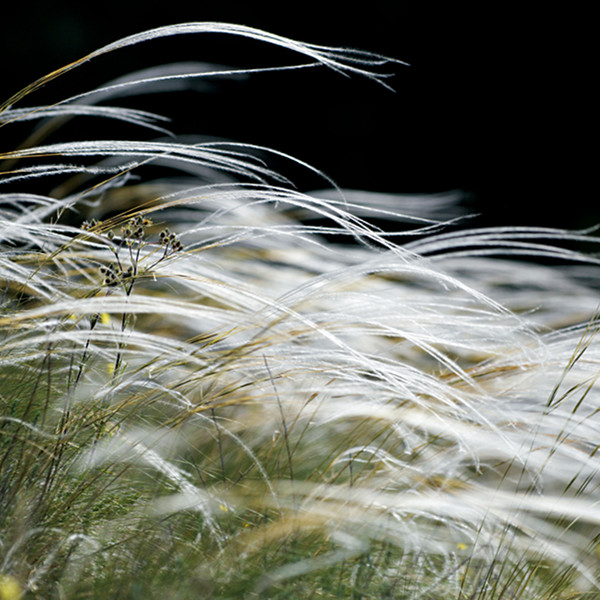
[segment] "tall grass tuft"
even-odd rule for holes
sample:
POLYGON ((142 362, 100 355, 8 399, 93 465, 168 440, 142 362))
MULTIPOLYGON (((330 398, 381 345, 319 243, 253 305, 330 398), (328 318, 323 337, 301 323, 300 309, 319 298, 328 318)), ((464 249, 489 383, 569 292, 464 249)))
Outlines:
POLYGON ((384 195, 339 189, 310 165, 295 161, 322 176, 324 190, 303 192, 269 166, 269 157, 283 154, 233 141, 177 138, 158 114, 109 104, 128 94, 176 89, 182 80, 229 76, 241 70, 187 63, 149 69, 49 106, 22 106, 43 85, 101 55, 167 35, 217 33, 246 37, 294 51, 301 62, 280 69, 320 65, 346 75, 366 76, 386 85, 395 61, 365 52, 310 45, 239 25, 194 23, 159 28, 117 41, 43 77, 7 100, 0 109, 2 131, 30 120, 36 127, 19 147, 0 153, 0 408, 0 598, 362 598, 494 600, 592 599, 600 589, 599 427, 598 256, 577 249, 600 241, 592 233, 528 227, 472 229, 461 227, 455 194, 417 197, 384 195), (142 139, 64 140, 60 127, 85 116, 121 121, 144 132, 142 139))

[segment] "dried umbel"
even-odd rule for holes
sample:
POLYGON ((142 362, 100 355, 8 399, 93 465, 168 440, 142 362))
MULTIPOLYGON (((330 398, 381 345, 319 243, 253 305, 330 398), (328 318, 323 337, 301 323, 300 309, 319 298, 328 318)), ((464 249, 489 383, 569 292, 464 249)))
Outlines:
POLYGON ((0 275, 3 290, 0 334, 0 584, 42 598, 116 597, 142 593, 173 597, 350 597, 524 599, 584 597, 598 592, 598 433, 597 256, 569 249, 570 243, 598 243, 592 235, 540 228, 460 229, 455 195, 408 197, 332 189, 301 193, 269 167, 255 147, 236 142, 174 139, 45 141, 67 117, 101 116, 145 127, 151 137, 164 133, 165 120, 149 113, 105 104, 134 89, 163 91, 176 81, 238 73, 185 63, 134 74, 52 106, 20 107, 40 86, 102 54, 163 36, 205 32, 231 34, 285 47, 315 64, 384 82, 387 59, 364 52, 309 45, 239 25, 192 23, 157 29, 117 41, 33 83, 0 106, 1 126, 39 119, 30 144, 0 154, 4 192, 0 198, 0 275), (555 266, 521 260, 522 255, 561 263, 555 266), (48 193, 21 191, 34 181, 37 191, 48 180, 48 193), (388 230, 374 226, 386 218, 388 230))

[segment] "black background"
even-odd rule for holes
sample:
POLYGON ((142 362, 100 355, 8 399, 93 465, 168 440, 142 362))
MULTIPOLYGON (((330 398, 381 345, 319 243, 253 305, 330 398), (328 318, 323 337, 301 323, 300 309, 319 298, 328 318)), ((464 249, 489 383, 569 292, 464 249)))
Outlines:
MULTIPOLYGON (((244 82, 228 82, 209 95, 184 93, 158 109, 174 118, 173 129, 178 133, 215 135, 276 148, 308 162, 327 173, 339 186, 389 192, 438 192, 454 189, 465 190, 485 224, 532 224, 576 228, 600 222, 596 193, 595 82, 597 70, 591 32, 592 14, 497 3, 408 2, 384 0, 352 5, 348 2, 189 2, 185 7, 175 1, 158 4, 127 2, 77 3, 35 2, 3 8, 1 19, 2 87, 3 99, 40 76, 122 36, 153 27, 187 21, 227 21, 257 27, 307 42, 354 47, 379 53, 409 62, 411 66, 391 65, 393 93, 360 76, 349 79, 323 69, 297 72, 259 74, 244 82)), ((181 60, 198 60, 237 66, 269 66, 298 62, 297 55, 236 37, 192 35, 154 42, 103 57, 69 74, 24 101, 23 106, 50 101, 93 87, 134 69, 181 60)), ((322 185, 300 173, 291 173, 301 189, 322 185)), ((3 128, 0 132, 0 149, 13 142, 3 128)), ((137 101, 137 107, 155 109, 137 101)))

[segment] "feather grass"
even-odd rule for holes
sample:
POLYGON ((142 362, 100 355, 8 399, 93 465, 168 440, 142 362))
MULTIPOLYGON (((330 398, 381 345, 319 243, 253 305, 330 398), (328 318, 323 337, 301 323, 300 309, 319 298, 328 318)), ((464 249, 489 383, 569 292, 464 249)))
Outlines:
POLYGON ((351 597, 497 599, 593 598, 598 592, 599 476, 598 433, 597 255, 574 250, 568 244, 599 242, 593 233, 536 228, 451 229, 460 221, 455 194, 417 198, 332 189, 301 193, 267 165, 257 147, 230 142, 165 140, 42 141, 68 118, 92 115, 156 129, 164 119, 146 112, 94 104, 139 89, 162 91, 187 78, 231 75, 231 70, 179 66, 153 69, 49 107, 13 107, 42 85, 100 55, 163 36, 207 32, 239 35, 284 47, 334 71, 385 81, 375 69, 393 61, 369 53, 309 45, 238 25, 197 23, 161 28, 117 41, 31 84, 1 106, 0 126, 42 118, 28 145, 2 153, 1 183, 16 185, 58 176, 61 184, 48 194, 9 191, 0 196, 0 307, 0 597, 17 588, 39 598, 164 596, 175 597, 351 597), (170 170, 171 177, 132 178, 155 166, 170 170), (523 256, 562 261, 554 266, 517 260, 523 256), (412 226, 394 232, 394 222, 412 226))

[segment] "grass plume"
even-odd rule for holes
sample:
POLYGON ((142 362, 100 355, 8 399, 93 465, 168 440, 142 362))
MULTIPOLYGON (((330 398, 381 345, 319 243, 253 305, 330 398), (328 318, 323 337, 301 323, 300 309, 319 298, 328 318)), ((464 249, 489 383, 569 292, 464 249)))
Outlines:
POLYGON ((306 61, 283 68, 324 67, 346 75, 369 77, 387 86, 385 70, 397 62, 366 52, 315 46, 238 25, 195 22, 156 29, 117 41, 36 81, 0 105, 0 128, 40 121, 23 146, 0 153, 0 358, 0 598, 166 597, 179 598, 352 598, 522 600, 595 598, 599 590, 598 425, 598 256, 573 249, 573 244, 598 244, 593 233, 526 227, 475 229, 459 228, 454 195, 411 197, 330 188, 303 193, 269 166, 268 156, 282 153, 237 142, 162 137, 168 124, 157 114, 105 104, 139 90, 167 91, 182 79, 233 75, 243 70, 184 64, 146 70, 51 106, 19 106, 40 87, 99 56, 163 36, 208 33, 232 34, 287 48, 306 61), (49 140, 68 119, 93 116, 141 127, 151 139, 49 140))

